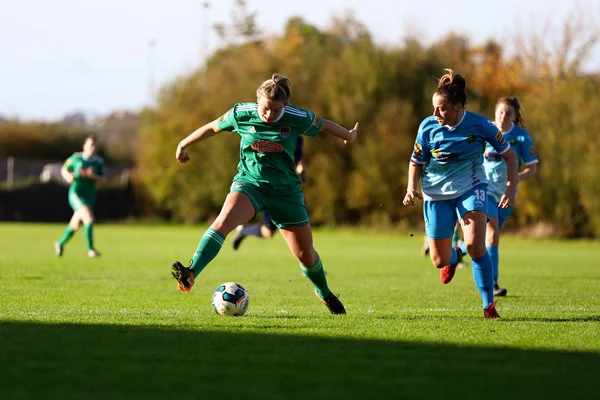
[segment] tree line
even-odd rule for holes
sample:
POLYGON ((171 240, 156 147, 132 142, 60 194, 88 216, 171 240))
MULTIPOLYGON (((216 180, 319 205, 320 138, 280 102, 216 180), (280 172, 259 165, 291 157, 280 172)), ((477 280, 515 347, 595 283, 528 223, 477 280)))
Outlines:
POLYGON ((600 108, 600 80, 598 74, 584 74, 582 65, 598 37, 573 29, 578 22, 569 22, 564 28, 560 51, 543 53, 544 43, 523 43, 521 50, 509 56, 499 42, 489 41, 483 45, 472 45, 468 37, 452 34, 427 46, 414 37, 408 37, 397 47, 377 45, 364 26, 351 15, 335 19, 328 29, 320 29, 299 18, 290 18, 282 35, 261 40, 255 25, 220 27, 221 31, 240 32, 192 73, 178 78, 161 89, 157 105, 144 111, 141 117, 136 177, 153 209, 180 221, 195 222, 208 220, 218 212, 237 168, 239 136, 225 132, 191 149, 192 163, 182 166, 174 160, 174 151, 179 140, 200 126, 220 116, 237 102, 254 101, 257 86, 275 71, 292 78, 292 103, 351 128, 357 120, 361 125, 358 142, 349 147, 323 135, 305 140, 305 156, 309 177, 303 188, 313 223, 330 225, 359 224, 382 226, 410 226, 422 223, 421 209, 403 207, 408 162, 420 120, 431 114, 431 97, 444 68, 451 68, 467 78, 468 109, 492 117, 496 100, 503 96, 518 96, 525 112, 525 127, 533 137, 540 161, 536 178, 521 184, 514 214, 508 229, 544 223, 557 235, 569 237, 600 237, 600 177, 598 171, 600 136, 599 119, 594 116, 600 108))

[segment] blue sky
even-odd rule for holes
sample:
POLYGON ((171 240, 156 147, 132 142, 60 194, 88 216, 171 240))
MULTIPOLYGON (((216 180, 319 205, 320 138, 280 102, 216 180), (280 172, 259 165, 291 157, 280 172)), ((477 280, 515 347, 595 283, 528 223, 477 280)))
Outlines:
MULTIPOLYGON (((211 0, 208 11, 202 7, 202 0, 0 0, 0 12, 2 19, 0 26, 0 115, 25 119, 55 119, 75 110, 103 114, 119 109, 136 109, 151 101, 150 93, 151 81, 157 87, 178 75, 194 69, 207 53, 220 45, 214 31, 206 28, 215 23, 228 21, 235 0, 211 0), (148 46, 152 39, 156 45, 148 46)), ((573 2, 560 0, 445 0, 361 0, 309 0, 293 1, 247 0, 248 8, 257 12, 260 27, 267 33, 279 34, 290 16, 298 15, 323 29, 334 15, 340 15, 350 10, 366 25, 376 41, 383 44, 398 45, 407 33, 416 33, 426 44, 452 31, 469 35, 475 44, 490 38, 509 42, 518 33, 540 32, 545 22, 559 25, 573 10, 573 2)), ((598 16, 600 2, 595 0, 577 0, 576 5, 598 16)), ((600 70, 600 53, 597 48, 588 68, 600 70)))

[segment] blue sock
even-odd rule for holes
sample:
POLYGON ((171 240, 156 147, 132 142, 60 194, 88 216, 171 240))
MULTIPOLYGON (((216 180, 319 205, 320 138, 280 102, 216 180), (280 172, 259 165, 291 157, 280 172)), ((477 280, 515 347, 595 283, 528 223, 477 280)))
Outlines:
POLYGON ((463 242, 460 247, 461 251, 462 251, 463 255, 467 255, 468 253, 467 249, 466 242, 463 241, 463 242))
POLYGON ((499 267, 499 256, 498 247, 496 246, 488 246, 487 249, 488 253, 490 256, 492 261, 493 269, 494 285, 498 285, 499 267))
POLYGON ((458 262, 458 253, 456 249, 454 248, 452 248, 452 253, 450 263, 450 265, 456 265, 458 262))
POLYGON ((472 267, 474 280, 482 298, 484 308, 494 301, 493 292, 493 267, 491 258, 487 252, 484 256, 478 259, 472 259, 472 267))

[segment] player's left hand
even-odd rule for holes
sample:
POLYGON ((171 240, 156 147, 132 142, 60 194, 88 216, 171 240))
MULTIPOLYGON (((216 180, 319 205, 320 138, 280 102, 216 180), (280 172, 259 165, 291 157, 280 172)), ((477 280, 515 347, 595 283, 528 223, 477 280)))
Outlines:
POLYGON ((185 163, 191 159, 187 151, 187 150, 182 148, 178 145, 176 152, 176 159, 181 163, 185 163))

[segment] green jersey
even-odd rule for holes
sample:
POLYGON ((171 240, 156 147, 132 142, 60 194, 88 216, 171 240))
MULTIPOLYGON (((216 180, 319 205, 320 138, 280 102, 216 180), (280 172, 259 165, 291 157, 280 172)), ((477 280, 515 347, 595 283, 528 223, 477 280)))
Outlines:
POLYGON ((298 186, 301 182, 300 178, 296 172, 296 165, 294 155, 298 135, 315 136, 323 125, 323 120, 310 111, 289 105, 285 106, 279 118, 273 122, 267 123, 260 118, 258 112, 258 105, 255 101, 248 103, 239 103, 218 119, 217 124, 221 130, 236 132, 241 136, 240 149, 240 160, 236 179, 253 182, 269 190, 282 191, 298 186))
POLYGON ((96 188, 96 183, 94 179, 86 177, 80 176, 80 171, 91 167, 94 174, 100 176, 104 175, 104 160, 98 156, 93 156, 90 158, 85 158, 84 154, 80 152, 74 154, 66 161, 65 165, 66 169, 74 174, 74 178, 70 188, 70 192, 75 192, 82 196, 95 198, 96 188))

